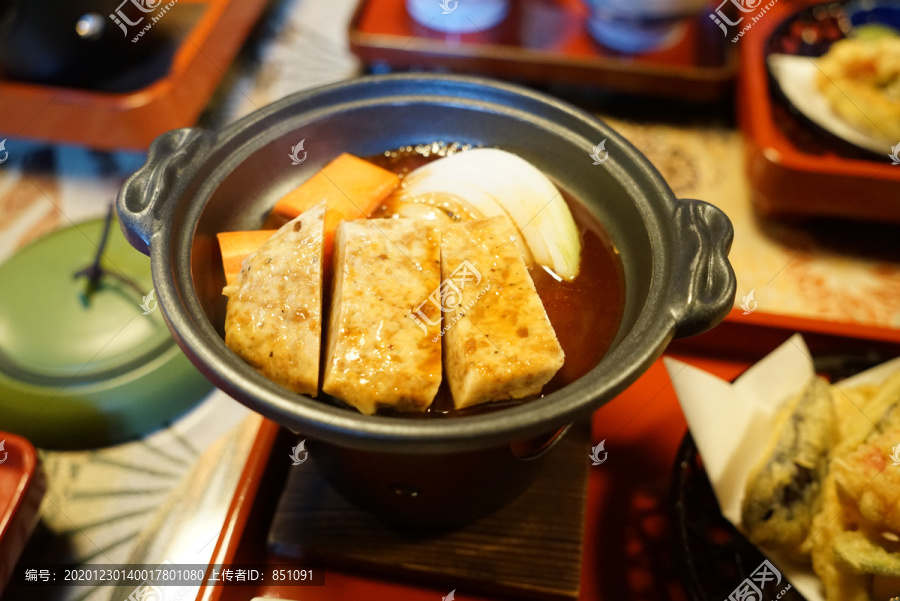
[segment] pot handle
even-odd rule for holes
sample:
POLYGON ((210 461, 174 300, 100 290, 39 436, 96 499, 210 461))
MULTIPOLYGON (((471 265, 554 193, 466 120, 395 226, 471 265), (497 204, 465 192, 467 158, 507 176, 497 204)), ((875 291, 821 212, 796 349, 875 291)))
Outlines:
POLYGON ((724 319, 733 306, 736 292, 736 277, 727 256, 730 249, 734 233, 730 220, 720 209, 708 203, 697 200, 684 199, 677 201, 674 218, 679 235, 675 241, 676 254, 669 296, 677 308, 675 314, 675 337, 684 337, 699 334, 712 328, 724 319))
POLYGON ((195 162, 198 155, 204 154, 215 136, 212 132, 199 128, 181 128, 161 134, 150 145, 147 158, 144 164, 126 180, 117 197, 117 211, 121 228, 126 238, 132 246, 148 256, 150 240, 160 221, 159 217, 166 203, 174 201, 177 197, 173 192, 195 162))

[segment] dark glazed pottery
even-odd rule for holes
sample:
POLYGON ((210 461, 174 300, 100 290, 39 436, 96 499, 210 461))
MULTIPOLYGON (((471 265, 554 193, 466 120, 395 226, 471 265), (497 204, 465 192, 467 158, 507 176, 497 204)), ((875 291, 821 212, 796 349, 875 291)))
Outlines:
POLYGON ((558 100, 520 87, 469 77, 412 74, 368 77, 293 95, 254 113, 218 133, 195 128, 164 133, 152 144, 146 164, 126 182, 118 197, 119 220, 133 246, 150 255, 158 302, 176 340, 195 365, 215 384, 248 407, 310 439, 307 446, 339 485, 390 514, 392 507, 405 506, 392 517, 412 523, 463 521, 508 499, 497 478, 496 500, 471 511, 445 512, 435 521, 433 509, 468 507, 494 474, 509 473, 510 465, 526 466, 506 490, 518 489, 540 462, 513 453, 509 444, 546 435, 599 408, 642 374, 675 336, 695 335, 716 325, 734 305, 735 278, 727 257, 733 233, 729 220, 718 208, 698 200, 677 200, 660 175, 640 153, 603 122, 558 100), (626 281, 625 313, 615 341, 600 364, 576 382, 544 398, 516 408, 465 418, 424 420, 367 416, 289 392, 264 378, 227 348, 223 339, 225 299, 221 294, 224 278, 215 235, 220 231, 258 229, 276 199, 306 179, 342 151, 365 156, 406 145, 439 140, 499 147, 526 158, 581 200, 606 227, 621 255, 626 281), (290 149, 303 139, 309 156, 300 166, 291 166, 290 149), (455 470, 454 457, 474 458, 487 451, 495 461, 473 460, 471 470, 455 470), (602 139, 610 156, 601 165, 594 165, 589 153, 602 139), (355 463, 373 465, 365 479, 349 467, 355 463), (405 496, 404 490, 419 491, 399 504, 390 500, 405 496))

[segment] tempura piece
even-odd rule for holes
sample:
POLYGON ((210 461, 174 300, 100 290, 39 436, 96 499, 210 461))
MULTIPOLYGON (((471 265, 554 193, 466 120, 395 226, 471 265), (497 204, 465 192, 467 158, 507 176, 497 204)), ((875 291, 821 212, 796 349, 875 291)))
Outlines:
POLYGON ((900 576, 900 533, 895 530, 900 512, 894 506, 900 481, 893 470, 892 457, 898 455, 900 432, 898 405, 900 398, 900 372, 878 385, 869 384, 853 388, 833 387, 833 398, 839 425, 840 439, 833 449, 828 476, 826 480, 823 508, 813 521, 808 544, 812 551, 813 568, 824 584, 827 601, 869 601, 880 598, 875 591, 885 586, 894 592, 900 576))
POLYGON ((892 429, 900 429, 900 370, 878 385, 869 384, 852 388, 846 388, 840 383, 833 385, 833 394, 840 432, 839 444, 834 449, 834 456, 842 456, 853 451, 861 444, 881 432, 892 429))
POLYGON ((785 551, 801 562, 806 554, 802 548, 814 516, 820 510, 822 485, 828 470, 829 451, 835 441, 835 426, 832 400, 828 384, 820 378, 814 378, 804 390, 781 409, 776 419, 770 439, 761 459, 748 480, 742 508, 742 525, 751 541, 758 544, 772 546, 785 551))
POLYGON ((844 38, 833 43, 826 54, 817 60, 816 84, 835 112, 848 122, 874 135, 892 141, 900 139, 900 37, 885 37, 877 39, 844 38))
POLYGON ((827 601, 871 601, 868 592, 871 576, 854 573, 848 567, 834 552, 834 541, 841 533, 858 526, 854 513, 847 500, 840 497, 833 475, 829 474, 824 482, 822 508, 813 521, 808 543, 811 549, 813 568, 816 574, 822 581, 827 601))
POLYGON ((323 233, 325 203, 321 203, 280 228, 257 252, 245 258, 242 269, 233 282, 222 290, 228 298, 225 323, 225 341, 228 346, 264 376, 294 392, 315 396, 318 390, 319 360, 321 344, 323 269, 323 233))
POLYGON ((415 320, 410 317, 438 289, 440 278, 440 232, 431 225, 404 219, 372 219, 344 222, 338 227, 335 239, 333 297, 325 361, 323 391, 344 401, 365 414, 373 414, 381 406, 404 412, 422 412, 432 403, 441 381, 440 310, 432 306, 425 308, 427 321, 415 320))
POLYGON ((444 313, 444 344, 446 372, 455 407, 459 409, 491 401, 522 398, 537 394, 563 365, 564 354, 518 249, 512 241, 515 231, 504 217, 465 222, 446 227, 442 231, 442 302, 444 313))
POLYGON ((874 574, 890 576, 900 576, 900 546, 897 542, 878 537, 863 531, 843 531, 836 536, 834 542, 834 551, 837 557, 849 566, 851 570, 859 574, 874 574))
POLYGON ((835 458, 832 462, 832 470, 840 490, 856 500, 856 504, 861 514, 871 528, 892 533, 900 539, 900 466, 893 465, 892 457, 900 455, 900 429, 885 432, 859 447, 847 456, 835 458))

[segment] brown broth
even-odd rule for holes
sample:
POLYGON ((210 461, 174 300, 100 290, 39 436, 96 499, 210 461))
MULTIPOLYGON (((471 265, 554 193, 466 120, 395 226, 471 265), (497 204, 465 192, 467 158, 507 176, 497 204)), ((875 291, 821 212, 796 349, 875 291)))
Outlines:
MULTIPOLYGON (((571 281, 558 281, 540 266, 530 267, 529 272, 565 354, 565 360, 561 369, 538 395, 523 399, 493 402, 458 411, 453 409, 452 399, 445 378, 431 407, 423 414, 399 413, 379 410, 379 414, 409 417, 449 417, 484 413, 518 405, 543 396, 572 383, 592 369, 603 357, 613 342, 624 312, 624 273, 618 253, 601 223, 590 213, 586 207, 565 190, 560 190, 573 215, 582 239, 582 254, 579 274, 571 281)), ((442 157, 441 153, 429 152, 427 157, 421 152, 434 146, 409 147, 366 158, 371 162, 402 176, 424 164, 442 157)), ((392 211, 392 200, 388 199, 371 217, 387 217, 392 211)))

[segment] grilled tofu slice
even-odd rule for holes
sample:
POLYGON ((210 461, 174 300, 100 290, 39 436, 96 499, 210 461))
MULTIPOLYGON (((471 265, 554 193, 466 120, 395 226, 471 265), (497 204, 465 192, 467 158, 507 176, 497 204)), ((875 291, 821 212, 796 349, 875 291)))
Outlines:
POLYGON ((345 220, 337 229, 334 246, 334 274, 332 304, 325 360, 323 391, 344 401, 365 414, 374 414, 381 406, 404 412, 423 412, 433 401, 441 381, 440 306, 428 298, 436 298, 440 279, 440 233, 434 226, 417 221, 402 219, 345 220), (410 318, 417 312, 426 318, 410 318))
POLYGON ((256 252, 245 259, 241 270, 234 282, 223 289, 223 294, 228 297, 225 325, 225 343, 236 353, 266 377, 292 391, 313 396, 317 394, 321 345, 323 270, 323 236, 325 203, 320 203, 281 228, 256 252))
POLYGON ((502 216, 487 219, 455 224, 442 229, 442 294, 444 309, 443 341, 445 368, 455 407, 459 409, 491 401, 522 398, 537 394, 563 365, 564 354, 518 249, 511 241, 516 232, 502 216))

